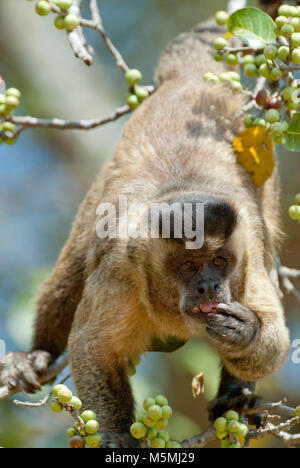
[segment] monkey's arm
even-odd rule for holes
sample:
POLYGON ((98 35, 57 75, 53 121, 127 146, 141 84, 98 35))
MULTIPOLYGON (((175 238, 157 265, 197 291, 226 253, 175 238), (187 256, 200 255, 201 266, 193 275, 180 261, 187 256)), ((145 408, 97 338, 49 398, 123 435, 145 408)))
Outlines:
POLYGON ((114 269, 112 258, 114 258, 113 252, 107 259, 107 264, 104 258, 101 264, 88 279, 85 286, 83 297, 76 312, 68 346, 72 374, 78 394, 83 403, 83 407, 96 412, 104 437, 104 446, 113 448, 122 447, 135 447, 139 446, 138 442, 130 436, 130 426, 134 419, 134 402, 128 376, 128 359, 139 356, 143 351, 148 338, 149 328, 146 315, 143 314, 143 309, 137 301, 136 296, 128 279, 122 280, 123 271, 114 269))

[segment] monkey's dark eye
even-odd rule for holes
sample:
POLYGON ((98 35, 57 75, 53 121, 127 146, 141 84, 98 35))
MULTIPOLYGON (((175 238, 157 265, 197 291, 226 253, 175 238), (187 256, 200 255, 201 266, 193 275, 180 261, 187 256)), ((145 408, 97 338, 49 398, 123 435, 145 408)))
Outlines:
POLYGON ((215 267, 220 268, 225 268, 225 267, 227 264, 227 260, 225 258, 221 257, 215 257, 212 261, 212 263, 215 267))
POLYGON ((180 272, 183 273, 192 272, 195 268, 195 264, 193 262, 189 261, 180 265, 180 272))

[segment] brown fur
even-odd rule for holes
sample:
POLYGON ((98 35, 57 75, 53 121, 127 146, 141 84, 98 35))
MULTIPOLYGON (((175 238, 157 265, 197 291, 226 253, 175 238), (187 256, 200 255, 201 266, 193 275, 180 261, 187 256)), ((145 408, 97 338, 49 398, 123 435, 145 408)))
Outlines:
MULTIPOLYGON (((167 265, 166 258, 188 255, 177 242, 159 239, 141 240, 99 240, 96 235, 96 208, 100 202, 118 203, 119 194, 127 194, 130 202, 149 202, 189 194, 212 195, 229 203, 238 215, 238 226, 231 237, 219 245, 236 253, 236 264, 229 278, 231 299, 241 305, 258 322, 259 330, 252 341, 235 347, 226 347, 220 341, 212 339, 228 371, 237 378, 249 381, 255 381, 274 372, 282 365, 289 351, 289 341, 282 308, 277 292, 269 276, 280 242, 278 219, 278 195, 277 172, 259 191, 255 188, 248 174, 237 162, 232 146, 232 140, 241 127, 241 122, 233 118, 243 105, 243 97, 233 94, 227 85, 208 85, 201 80, 205 70, 221 72, 224 66, 213 61, 211 55, 211 43, 221 30, 210 22, 197 26, 191 33, 180 35, 161 57, 157 72, 158 90, 136 110, 125 127, 112 160, 105 167, 84 201, 77 217, 69 240, 50 279, 42 289, 38 305, 38 314, 33 348, 51 352, 53 359, 63 352, 69 336, 70 361, 75 384, 86 408, 96 409, 108 446, 127 446, 135 443, 126 435, 134 414, 134 406, 127 375, 128 360, 150 349, 152 339, 157 338, 163 341, 172 336, 184 341, 192 337, 205 333, 205 325, 184 314, 180 307, 179 289, 183 284, 167 265), (224 124, 224 120, 230 121, 230 126, 224 124)), ((217 245, 204 255, 211 256, 217 245)))

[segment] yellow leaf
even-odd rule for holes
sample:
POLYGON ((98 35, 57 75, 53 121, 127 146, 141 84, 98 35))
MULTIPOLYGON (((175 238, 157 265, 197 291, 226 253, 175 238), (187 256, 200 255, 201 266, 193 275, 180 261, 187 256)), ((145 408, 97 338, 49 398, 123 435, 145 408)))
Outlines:
POLYGON ((263 127, 255 127, 245 130, 236 136, 233 143, 234 149, 237 154, 237 160, 248 172, 251 176, 254 183, 257 187, 261 187, 272 175, 275 166, 272 139, 269 133, 263 127))

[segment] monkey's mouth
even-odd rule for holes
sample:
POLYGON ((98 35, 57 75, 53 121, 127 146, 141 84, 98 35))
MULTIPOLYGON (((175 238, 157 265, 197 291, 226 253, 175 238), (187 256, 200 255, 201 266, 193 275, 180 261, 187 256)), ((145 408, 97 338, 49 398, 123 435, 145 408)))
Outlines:
POLYGON ((201 313, 207 314, 210 313, 216 313, 217 308, 220 303, 221 302, 207 302, 202 304, 201 304, 190 309, 189 311, 191 315, 197 315, 201 313))

